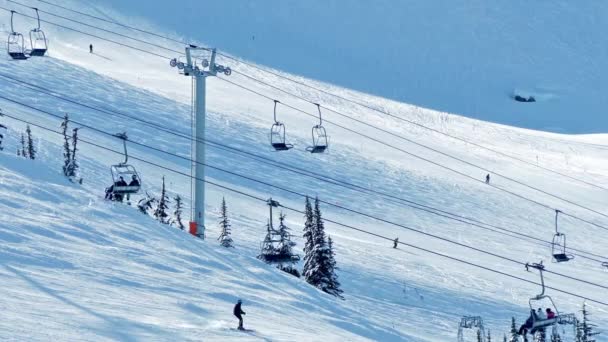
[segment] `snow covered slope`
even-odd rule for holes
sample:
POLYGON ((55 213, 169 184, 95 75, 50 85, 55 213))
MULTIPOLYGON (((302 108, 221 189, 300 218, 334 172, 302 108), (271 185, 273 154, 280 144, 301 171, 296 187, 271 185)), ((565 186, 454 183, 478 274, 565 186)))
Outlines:
MULTIPOLYGON (((240 296, 251 309, 247 317, 258 336, 242 336, 256 340, 368 340, 445 341, 454 339, 461 314, 483 315, 495 337, 507 330, 511 315, 524 320, 528 298, 538 292, 538 287, 407 247, 394 250, 389 242, 328 223, 327 230, 334 239, 346 301, 335 300, 255 260, 267 217, 266 205, 212 186, 208 186, 208 241, 202 242, 143 217, 133 208, 103 202, 101 192, 110 183, 108 167, 122 157, 87 145, 81 144, 83 186, 69 184, 60 176, 61 142, 58 135, 33 128, 41 153, 38 160, 30 162, 13 157, 24 124, 6 117, 1 119, 10 129, 0 161, 2 204, 0 226, 2 266, 1 288, 12 291, 0 301, 1 335, 9 339, 48 340, 51 334, 57 339, 169 340, 173 335, 185 340, 232 339, 230 306, 240 296), (215 247, 217 209, 224 195, 233 214, 237 250, 227 251, 215 247), (32 331, 28 327, 42 320, 48 329, 32 331)), ((250 151, 284 164, 307 169, 547 240, 553 234, 553 212, 389 147, 371 141, 326 123, 333 142, 328 155, 312 156, 303 152, 315 119, 285 108, 280 114, 297 149, 279 154, 268 151, 267 133, 272 121, 272 102, 218 79, 209 79, 209 139, 250 151)), ((96 41, 96 55, 85 50, 90 40, 71 32, 48 28, 52 43, 51 57, 19 63, 0 60, 0 75, 35 84, 95 107, 127 113, 188 135, 190 81, 179 75, 164 60, 96 41)), ((608 188, 607 137, 599 135, 574 137, 507 127, 428 110, 302 79, 302 81, 389 111, 400 116, 608 188)), ((549 260, 549 247, 408 208, 379 196, 366 195, 272 167, 224 150, 209 147, 208 164, 314 196, 394 222, 523 261, 549 260)), ((605 191, 574 181, 376 113, 231 61, 232 67, 387 130, 597 210, 606 212, 605 191)), ((68 103, 0 77, 1 96, 61 116, 67 112, 75 121, 113 133, 128 130, 130 138, 185 157, 189 154, 189 142, 126 119, 68 103)), ((324 206, 325 217, 384 235, 535 281, 537 276, 512 263, 414 233, 394 225, 324 206)), ((328 112, 325 118, 482 180, 487 172, 328 112)), ((266 198, 270 196, 291 207, 303 208, 302 197, 216 170, 210 170, 207 179, 266 198)), ((607 231, 564 217, 561 224, 572 246, 606 256, 607 231)), ((606 220, 601 216, 494 175, 493 184, 605 226, 606 220)), ((189 180, 183 176, 134 160, 148 191, 158 193, 161 176, 166 175, 170 193, 189 197, 189 180)), ((596 262, 580 258, 568 264, 547 266, 552 270, 601 284, 607 275, 596 262)), ((58 119, 2 98, 0 106, 5 114, 58 130, 58 119)), ((607 290, 548 274, 548 284, 602 301, 608 294, 607 290)), ((187 161, 133 145, 129 148, 133 155, 188 174, 187 161)), ((228 79, 313 113, 314 107, 235 75, 228 79)), ((563 312, 578 311, 582 300, 562 293, 551 292, 563 312)), ((84 127, 80 136, 119 151, 119 142, 84 127)), ((608 320, 606 306, 592 305, 595 320, 604 325, 608 320)), ((289 224, 298 236, 304 219, 287 211, 289 224)))

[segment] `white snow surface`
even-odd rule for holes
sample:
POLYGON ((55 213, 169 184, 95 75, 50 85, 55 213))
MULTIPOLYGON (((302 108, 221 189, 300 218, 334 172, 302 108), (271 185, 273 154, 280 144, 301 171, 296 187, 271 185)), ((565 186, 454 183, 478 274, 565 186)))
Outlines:
MULTIPOLYGON (((103 188, 111 183, 108 166, 121 160, 119 155, 84 144, 79 144, 83 185, 72 184, 61 175, 61 136, 32 127, 39 153, 37 160, 25 160, 14 155, 24 124, 5 117, 0 122, 9 126, 0 160, 0 339, 11 341, 90 341, 247 340, 294 341, 311 340, 454 341, 461 315, 481 315, 495 338, 508 331, 511 315, 521 322, 526 318, 528 298, 538 293, 540 287, 406 247, 392 250, 390 242, 329 223, 325 224, 334 241, 345 300, 335 299, 256 259, 268 214, 264 204, 208 184, 207 189, 207 241, 203 241, 140 214, 134 207, 103 201, 103 188), (218 245, 218 208, 223 196, 227 201, 237 248, 225 249, 218 245), (230 311, 237 298, 244 299, 245 324, 255 332, 243 333, 232 330, 237 324, 230 311)), ((329 154, 313 156, 304 152, 315 119, 283 108, 280 115, 296 148, 286 153, 270 152, 267 135, 272 121, 272 102, 214 78, 208 81, 208 138, 263 155, 280 163, 300 167, 547 240, 552 238, 554 212, 326 123, 331 142, 329 154)), ((17 62, 0 59, 0 74, 24 80, 93 106, 128 113, 188 135, 190 128, 190 80, 177 74, 165 60, 95 40, 96 54, 88 54, 89 37, 49 27, 50 57, 17 62)), ((463 224, 400 205, 375 195, 366 195, 265 165, 236 154, 209 147, 207 163, 309 195, 524 262, 544 261, 548 269, 604 285, 608 273, 596 262, 578 258, 567 264, 551 264, 549 246, 463 224)), ((608 135, 571 136, 522 129, 484 122, 404 104, 290 75, 299 80, 411 120, 604 187, 608 187, 608 135)), ((233 62, 230 66, 369 123, 602 212, 606 212, 606 192, 391 118, 233 62)), ((59 115, 68 113, 73 120, 113 133, 128 130, 130 139, 188 157, 190 142, 117 116, 111 116, 44 95, 0 78, 1 95, 59 115)), ((417 234, 393 225, 323 206, 324 217, 538 282, 538 276, 513 263, 417 234)), ((325 111, 325 118, 483 180, 483 171, 325 111)), ((567 234, 569 246, 606 256, 608 236, 605 230, 562 216, 561 229, 567 234)), ((285 205, 303 209, 303 198, 211 169, 206 179, 265 198, 272 197, 285 205)), ((142 176, 145 190, 157 195, 164 174, 171 195, 180 194, 189 204, 190 182, 186 177, 132 159, 142 176)), ((493 175, 493 184, 605 226, 607 218, 493 175)), ((549 285, 599 300, 608 299, 608 290, 549 274, 545 277, 549 285)), ((6 114, 59 130, 59 120, 2 99, 0 107, 6 114)), ((189 162, 131 144, 130 154, 189 174, 189 162)), ((235 75, 230 80, 315 114, 315 107, 235 75)), ((583 299, 549 290, 561 312, 578 312, 583 299)), ((121 142, 85 128, 80 130, 80 137, 120 151, 121 142)), ((301 252, 303 218, 292 212, 285 212, 301 252)), ((589 302, 594 321, 601 327, 608 323, 608 307, 589 302)), ((100 26, 176 48, 173 44, 98 22, 100 26)), ((112 15, 117 20, 144 27, 154 27, 141 20, 112 15)), ((78 7, 79 2, 63 1, 66 6, 78 7)), ((128 43, 162 53, 159 49, 128 43)), ((19 9, 3 0, 1 5, 19 9)), ((608 341, 605 333, 597 341, 608 341)))

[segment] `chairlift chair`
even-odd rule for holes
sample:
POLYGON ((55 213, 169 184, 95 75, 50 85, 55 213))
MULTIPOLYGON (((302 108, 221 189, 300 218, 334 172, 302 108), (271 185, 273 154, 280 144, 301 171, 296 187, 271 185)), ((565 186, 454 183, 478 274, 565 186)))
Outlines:
POLYGON ((274 100, 274 123, 271 128, 270 134, 270 138, 271 146, 277 151, 285 151, 293 148, 293 145, 286 142, 286 136, 285 138, 286 132, 285 125, 277 120, 276 110, 277 108, 277 104, 280 103, 278 100, 274 100))
POLYGON ((307 151, 313 153, 324 153, 328 146, 328 139, 327 134, 325 129, 322 125, 322 116, 320 106, 319 104, 314 104, 317 106, 319 114, 319 124, 314 126, 312 129, 312 145, 306 148, 307 151))
POLYGON ((33 8, 36 12, 38 26, 30 31, 29 35, 30 37, 30 44, 31 48, 30 53, 31 56, 44 56, 48 49, 48 42, 45 33, 41 30, 39 13, 37 8, 33 8))
POLYGON ((536 308, 544 309, 546 306, 539 306, 540 304, 533 305, 534 303, 538 303, 544 300, 548 300, 555 311, 555 317, 550 319, 540 319, 534 314, 532 315, 533 323, 530 331, 533 335, 537 330, 543 329, 547 327, 554 326, 560 320, 560 315, 558 309, 553 300, 550 296, 545 294, 545 288, 544 277, 543 272, 545 268, 541 261, 541 263, 526 264, 526 269, 533 268, 539 270, 541 281, 541 285, 542 289, 541 293, 529 299, 529 304, 530 310, 536 312, 536 308))
POLYGON ((27 60, 29 57, 25 48, 25 41, 23 35, 19 33, 14 30, 13 21, 15 11, 11 11, 11 31, 9 34, 7 41, 7 51, 9 56, 14 60, 27 60))
POLYGON ((566 253, 566 235, 558 231, 558 216, 561 211, 556 209, 555 220, 555 230, 556 232, 553 237, 552 242, 552 254, 554 262, 566 262, 572 260, 574 256, 566 253))
POLYGON ((140 191, 142 180, 134 166, 128 164, 128 154, 126 145, 126 141, 128 140, 126 133, 120 133, 114 135, 123 141, 124 153, 125 158, 124 162, 111 166, 111 171, 113 183, 112 193, 116 195, 136 194, 140 191), (139 182, 139 185, 128 185, 134 175, 139 182), (116 183, 122 178, 127 184, 126 186, 116 186, 116 183))

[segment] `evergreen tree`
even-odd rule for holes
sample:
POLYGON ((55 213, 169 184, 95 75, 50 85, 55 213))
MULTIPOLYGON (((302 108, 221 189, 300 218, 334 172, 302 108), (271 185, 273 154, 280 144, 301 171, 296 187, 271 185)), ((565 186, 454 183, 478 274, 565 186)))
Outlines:
POLYGON ((72 175, 70 170, 72 162, 71 152, 69 140, 69 137, 67 133, 69 120, 67 112, 60 126, 62 130, 63 138, 64 138, 63 151, 64 163, 62 168, 65 176, 69 177, 72 175))
POLYGON ((477 330, 477 342, 484 342, 482 338, 481 330, 477 330))
POLYGON ((186 229, 182 221, 182 217, 183 207, 182 198, 178 195, 177 194, 175 198, 174 196, 175 206, 175 211, 174 209, 172 224, 176 226, 178 228, 182 230, 186 229))
POLYGON ((535 341, 538 342, 546 342, 546 329, 543 328, 538 330, 535 335, 535 341))
POLYGON ((27 156, 30 159, 34 160, 36 156, 37 151, 35 148, 32 135, 31 130, 29 125, 26 126, 27 142, 27 146, 26 144, 27 150, 27 156))
POLYGON ((489 330, 488 329, 487 342, 491 342, 491 331, 489 330))
POLYGON ((336 271, 339 269, 336 265, 334 248, 333 247, 333 241, 329 235, 328 238, 328 244, 329 254, 330 262, 329 260, 330 270, 329 269, 330 277, 330 282, 328 288, 329 292, 335 296, 343 299, 342 295, 343 291, 340 287, 341 285, 339 281, 338 282, 338 277, 336 271))
POLYGON ((233 247, 233 241, 231 237, 231 225, 228 218, 227 207, 225 199, 223 197, 221 207, 221 218, 219 222, 220 230, 221 228, 221 233, 218 239, 223 247, 233 247))
POLYGON ((508 342, 506 334, 504 334, 503 337, 503 342, 508 342))
POLYGON ((26 158, 28 158, 27 153, 25 140, 25 136, 22 132, 20 141, 21 145, 21 150, 17 150, 17 155, 26 158))
MULTIPOLYGON (((3 138, 4 140, 4 136, 1 132, 0 135, 0 151, 1 151, 5 148, 2 146, 3 138)), ((4 129, 6 132, 7 128, 5 125, 1 124, 0 124, 0 130, 4 129)), ((0 117, 4 116, 0 108, 0 117)))
POLYGON ((310 273, 312 269, 316 268, 313 252, 314 248, 314 239, 313 235, 314 231, 314 216, 311 204, 309 197, 306 197, 305 206, 305 222, 303 232, 304 232, 303 237, 305 242, 303 250, 304 252, 304 264, 303 268, 302 273, 307 281, 309 280, 306 275, 310 273))
POLYGON ((295 259, 299 259, 299 256, 296 256, 293 252, 293 248, 297 244, 291 240, 291 235, 289 232, 290 228, 286 226, 285 221, 286 215, 281 212, 279 216, 279 227, 278 231, 280 236, 279 251, 281 255, 287 255, 295 259))
POLYGON ((146 197, 139 200, 138 205, 137 205, 140 212, 144 214, 149 215, 154 212, 154 207, 157 201, 156 199, 147 192, 146 193, 146 197))
MULTIPOLYGON (((74 177, 74 178, 78 176, 78 173, 79 165, 77 161, 76 154, 78 150, 77 148, 78 140, 78 132, 79 128, 75 128, 71 131, 73 131, 72 136, 72 144, 71 159, 71 163, 69 169, 69 177, 74 177)), ((80 179, 79 182, 82 183, 82 179, 80 179)))
POLYGON ((168 208, 169 199, 166 193, 165 183, 165 179, 163 175, 162 179, 162 183, 160 199, 158 200, 158 204, 154 212, 154 217, 160 222, 164 224, 168 224, 168 219, 169 215, 167 212, 168 208))
POLYGON ((519 342, 518 331, 515 319, 516 318, 512 317, 510 333, 509 342, 519 342))
MULTIPOLYGON (((589 318, 590 314, 586 307, 586 303, 584 303, 581 311, 583 316, 583 320, 579 323, 578 328, 580 332, 580 342, 595 342, 597 341, 592 337, 599 334, 599 332, 595 332, 594 329, 595 325, 589 322, 589 318)), ((577 342, 579 341, 577 338, 577 342)))

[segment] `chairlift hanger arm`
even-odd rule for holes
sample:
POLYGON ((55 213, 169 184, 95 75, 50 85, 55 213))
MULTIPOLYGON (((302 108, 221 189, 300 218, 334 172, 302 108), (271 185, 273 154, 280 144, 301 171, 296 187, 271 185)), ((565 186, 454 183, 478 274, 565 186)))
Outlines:
POLYGON ((274 103, 274 119, 275 123, 278 123, 277 118, 277 104, 281 102, 275 99, 274 101, 273 99, 274 103))

